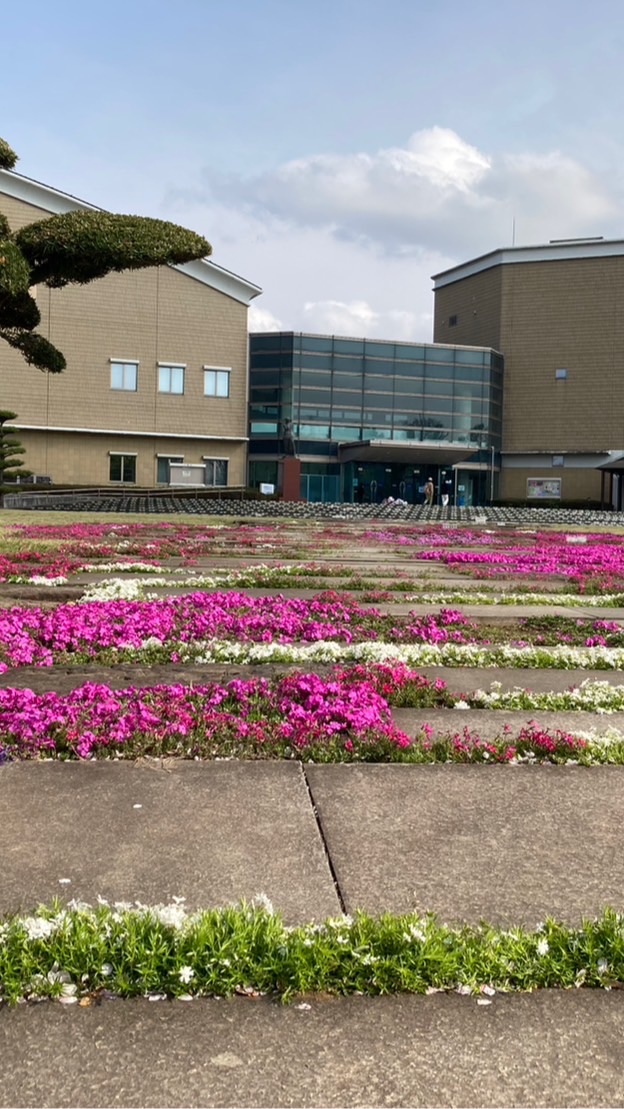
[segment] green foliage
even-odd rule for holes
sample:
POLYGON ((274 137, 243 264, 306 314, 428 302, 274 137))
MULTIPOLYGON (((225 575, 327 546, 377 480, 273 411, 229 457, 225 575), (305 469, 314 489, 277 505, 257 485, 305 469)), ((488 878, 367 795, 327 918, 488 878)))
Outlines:
POLYGON ((315 992, 378 995, 411 992, 421 994, 450 991, 478 996, 546 988, 619 988, 624 980, 624 917, 608 908, 597 918, 574 927, 549 918, 534 929, 521 927, 501 929, 486 923, 453 927, 440 922, 433 914, 385 914, 376 918, 362 912, 297 927, 287 927, 269 904, 235 906, 188 914, 180 903, 136 909, 105 904, 65 908, 59 902, 39 907, 33 916, 8 916, 0 926, 0 1001, 14 1004, 23 999, 61 998, 96 1003, 104 997, 161 996, 279 996, 285 1001, 315 992))
POLYGON ((0 239, 0 295, 4 293, 13 295, 27 291, 31 283, 29 265, 21 251, 15 244, 7 239, 0 239))
POLYGON ((34 298, 26 291, 12 295, 2 293, 0 288, 0 318, 2 322, 2 330, 19 331, 24 330, 28 332, 32 331, 40 322, 40 313, 34 298))
POLYGON ((13 481, 19 476, 26 476, 30 473, 21 466, 19 456, 26 454, 25 449, 13 434, 13 429, 5 427, 6 422, 17 419, 17 414, 7 410, 0 410, 0 490, 4 490, 6 481, 13 481))
MULTIPOLYGON (((159 220, 91 210, 65 213, 27 225, 12 236, 7 219, 0 213, 0 338, 21 352, 27 362, 47 372, 60 373, 66 366, 64 356, 46 339, 34 331, 40 320, 38 308, 27 292, 30 287, 42 283, 55 288, 61 288, 71 283, 84 284, 112 272, 166 265, 175 265, 208 256, 212 247, 202 236, 171 223, 159 220)), ((0 138, 0 169, 12 169, 18 158, 5 141, 0 138)))
POLYGON ((53 287, 61 287, 71 283, 87 283, 112 271, 121 271, 159 265, 177 264, 208 255, 211 251, 210 244, 202 237, 181 227, 164 221, 133 216, 118 215, 99 211, 74 211, 33 223, 19 230, 14 238, 32 270, 31 284, 44 282, 53 287))
POLYGON ((24 329, 11 329, 0 328, 0 337, 22 353, 26 361, 42 370, 53 373, 60 373, 66 368, 66 361, 62 353, 45 338, 37 333, 24 329))
POLYGON ((5 140, 0 138, 0 169, 13 169, 18 159, 15 153, 5 140))

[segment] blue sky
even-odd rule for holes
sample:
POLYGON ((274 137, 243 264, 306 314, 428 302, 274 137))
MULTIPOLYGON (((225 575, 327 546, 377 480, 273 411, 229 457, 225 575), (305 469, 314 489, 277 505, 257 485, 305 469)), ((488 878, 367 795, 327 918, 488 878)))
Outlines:
POLYGON ((107 4, 32 0, 3 12, 2 134, 20 154, 19 171, 107 208, 169 218, 203 232, 213 244, 215 261, 261 285, 266 290, 253 309, 252 326, 431 340, 431 273, 511 241, 514 219, 518 244, 579 235, 624 236, 623 92, 624 6, 617 0, 596 0, 591 6, 574 0, 375 0, 167 0, 111 0, 107 4))

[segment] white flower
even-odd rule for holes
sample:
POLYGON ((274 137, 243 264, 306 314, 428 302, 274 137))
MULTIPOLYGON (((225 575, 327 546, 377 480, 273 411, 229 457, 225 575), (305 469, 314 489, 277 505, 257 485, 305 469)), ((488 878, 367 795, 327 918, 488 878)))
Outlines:
POLYGON ((608 961, 604 958, 598 959, 597 967, 598 973, 602 975, 606 973, 608 969, 608 961))
POLYGON ((539 956, 545 956, 549 950, 549 946, 548 942, 544 937, 538 941, 537 946, 537 952, 539 956))
POLYGON ((180 980, 183 984, 187 984, 195 977, 195 973, 193 969, 189 966, 184 966, 180 968, 178 973, 180 980))
POLYGON ((101 975, 105 977, 110 977, 113 973, 113 968, 112 964, 108 963, 103 963, 101 969, 101 975))
POLYGON ((468 710, 470 707, 468 703, 464 700, 458 700, 453 707, 460 710, 468 710))
POLYGON ((184 924, 186 920, 186 913, 184 907, 178 903, 176 904, 156 906, 152 911, 160 922, 179 930, 184 924))
POLYGON ((27 934, 29 940, 33 940, 46 938, 53 934, 56 928, 55 921, 37 917, 26 917, 20 921, 27 934))

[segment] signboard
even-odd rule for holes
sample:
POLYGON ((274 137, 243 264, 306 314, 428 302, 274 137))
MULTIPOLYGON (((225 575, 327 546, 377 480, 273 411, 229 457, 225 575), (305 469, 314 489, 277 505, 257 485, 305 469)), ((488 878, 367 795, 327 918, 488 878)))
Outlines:
POLYGON ((275 485, 271 483, 260 483, 259 489, 261 494, 270 495, 275 494, 275 485))
POLYGON ((527 499, 561 499, 561 478, 527 478, 527 499))
POLYGON ((181 486, 200 487, 205 485, 205 467, 201 464, 190 464, 170 462, 170 486, 181 486))

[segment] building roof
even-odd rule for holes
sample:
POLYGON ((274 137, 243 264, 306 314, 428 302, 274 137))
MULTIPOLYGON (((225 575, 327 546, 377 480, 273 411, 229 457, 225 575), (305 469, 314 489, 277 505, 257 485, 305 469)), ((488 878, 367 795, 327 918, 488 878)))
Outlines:
POLYGON ((624 256, 624 239, 607 239, 597 237, 594 238, 553 240, 547 244, 500 248, 448 269, 432 276, 435 290, 494 267, 501 265, 535 262, 548 262, 620 256, 624 256))
MULTIPOLYGON (((41 209, 45 213, 56 215, 78 210, 100 210, 98 207, 71 195, 14 172, 0 169, 0 193, 41 209)), ((260 287, 227 270, 208 259, 200 259, 172 267, 190 277, 246 305, 263 291, 260 287)))

